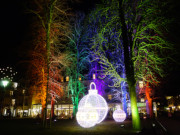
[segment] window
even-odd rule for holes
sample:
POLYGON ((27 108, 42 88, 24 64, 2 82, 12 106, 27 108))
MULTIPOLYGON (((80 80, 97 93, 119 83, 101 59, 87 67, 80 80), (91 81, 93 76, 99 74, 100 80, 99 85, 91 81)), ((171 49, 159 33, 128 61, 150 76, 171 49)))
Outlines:
POLYGON ((139 81, 139 88, 143 88, 143 81, 139 81))
POLYGON ((10 91, 10 96, 13 96, 13 91, 10 91))
POLYGON ((93 74, 93 79, 96 79, 96 74, 93 74))
POLYGON ((79 81, 81 81, 81 76, 79 76, 79 81))
POLYGON ((64 82, 64 78, 62 76, 61 78, 61 82, 64 82))
POLYGON ((112 95, 108 95, 108 99, 111 100, 112 99, 112 95))
POLYGON ((24 103, 25 106, 28 106, 28 100, 29 99, 25 98, 24 103))
POLYGON ((22 93, 25 94, 25 90, 22 90, 22 93))
POLYGON ((69 76, 66 76, 66 81, 69 81, 69 76))
POLYGON ((142 101, 140 102, 145 102, 144 98, 139 99, 142 101))
POLYGON ((12 104, 14 107, 15 103, 15 99, 12 99, 12 104))

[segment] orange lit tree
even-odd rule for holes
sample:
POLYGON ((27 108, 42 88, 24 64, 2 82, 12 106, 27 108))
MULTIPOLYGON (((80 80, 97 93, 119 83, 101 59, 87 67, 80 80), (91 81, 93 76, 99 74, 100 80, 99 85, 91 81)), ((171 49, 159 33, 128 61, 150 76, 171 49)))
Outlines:
MULTIPOLYGON (((36 58, 37 62, 33 64, 37 69, 38 71, 42 71, 43 75, 38 77, 40 81, 43 82, 43 90, 42 94, 45 99, 45 102, 43 98, 43 103, 45 103, 45 107, 43 104, 43 111, 45 108, 44 114, 43 125, 47 127, 47 120, 46 122, 47 114, 47 106, 48 96, 50 85, 50 81, 52 84, 52 89, 56 94, 61 95, 62 90, 59 85, 57 89, 61 91, 54 91, 53 87, 58 86, 54 84, 58 82, 57 76, 52 75, 55 73, 58 68, 54 68, 55 63, 59 63, 61 57, 59 51, 61 50, 58 48, 64 48, 64 46, 67 41, 67 36, 69 32, 68 29, 68 24, 69 26, 67 14, 66 12, 68 9, 66 2, 66 0, 56 1, 58 0, 40 0, 38 1, 30 1, 28 12, 35 14, 36 22, 40 28, 38 28, 42 31, 37 34, 40 34, 41 39, 39 41, 35 36, 36 42, 41 42, 38 46, 37 48, 36 44, 34 49, 33 47, 33 51, 37 49, 37 54, 35 55, 42 55, 42 58, 36 58), (53 49, 53 54, 54 56, 52 58, 52 51, 53 49), (40 50, 43 49, 43 51, 40 50)), ((32 56, 32 62, 36 61, 35 60, 32 56)), ((34 32, 39 32, 37 31, 35 30, 34 32)), ((59 68, 61 68, 60 65, 59 68)), ((35 72, 34 69, 33 72, 35 72)))
POLYGON ((50 98, 49 96, 51 103, 51 118, 53 118, 54 114, 54 104, 56 100, 57 102, 57 99, 62 97, 64 93, 63 91, 63 87, 60 83, 62 77, 61 75, 61 71, 57 65, 52 65, 50 66, 49 79, 49 90, 50 98))
POLYGON ((33 32, 31 36, 32 36, 33 40, 31 40, 30 39, 29 44, 31 44, 30 48, 27 49, 29 49, 27 55, 28 63, 28 68, 27 72, 29 79, 30 92, 33 97, 34 102, 38 102, 42 104, 42 117, 43 119, 43 115, 46 104, 46 91, 47 77, 46 79, 47 74, 46 73, 47 67, 45 53, 46 55, 45 41, 44 43, 45 36, 45 32, 37 23, 33 23, 31 26, 31 29, 33 29, 33 32))

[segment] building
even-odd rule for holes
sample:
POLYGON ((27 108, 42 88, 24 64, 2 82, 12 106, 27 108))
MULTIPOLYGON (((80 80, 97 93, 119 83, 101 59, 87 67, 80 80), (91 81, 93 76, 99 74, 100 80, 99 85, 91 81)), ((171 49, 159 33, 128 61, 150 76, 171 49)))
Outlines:
MULTIPOLYGON (((11 86, 7 87, 5 92, 4 93, 5 95, 2 101, 2 111, 1 111, 3 116, 20 117, 37 117, 37 116, 42 114, 42 108, 41 99, 35 98, 38 94, 41 96, 41 90, 37 90, 39 89, 37 88, 34 89, 38 89, 32 93, 29 92, 28 88, 24 88, 20 85, 17 86, 19 87, 14 88, 12 82, 11 86)), ((107 86, 108 85, 104 82, 109 80, 104 81, 96 79, 96 75, 94 74, 93 73, 92 78, 81 79, 83 78, 79 77, 79 81, 82 81, 83 85, 84 85, 86 90, 85 94, 87 94, 87 91, 90 89, 89 86, 91 82, 95 82, 97 84, 97 87, 99 94, 103 96, 106 100, 108 104, 110 114, 108 115, 112 118, 112 112, 118 108, 120 107, 122 110, 122 105, 121 101, 117 100, 114 100, 114 93, 111 92, 111 88, 107 86)), ((65 94, 62 98, 56 100, 55 104, 54 105, 54 115, 58 117, 60 119, 67 119, 72 117, 73 111, 73 106, 71 98, 71 94, 68 94, 68 88, 69 76, 66 76, 65 78, 61 80, 61 85, 63 86, 63 90, 65 94)), ((144 100, 140 99, 138 99, 138 109, 140 113, 145 114, 146 112, 146 104, 144 100)), ((48 116, 49 117, 51 113, 51 102, 49 98, 47 108, 48 116)), ((127 105, 127 111, 129 116, 131 115, 131 111, 130 102, 128 102, 127 105)), ((81 99, 83 95, 79 98, 81 99)))

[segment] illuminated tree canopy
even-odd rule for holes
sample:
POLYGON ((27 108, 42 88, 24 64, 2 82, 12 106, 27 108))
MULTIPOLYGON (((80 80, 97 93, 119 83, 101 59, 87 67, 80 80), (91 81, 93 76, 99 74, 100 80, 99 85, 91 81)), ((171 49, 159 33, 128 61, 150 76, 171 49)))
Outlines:
POLYGON ((31 66, 29 71, 32 77, 32 74, 35 80, 33 86, 39 87, 40 92, 43 98, 42 102, 42 106, 43 110, 45 109, 44 114, 42 113, 44 116, 44 120, 46 124, 43 122, 44 127, 48 125, 46 120, 47 116, 47 108, 48 96, 49 94, 53 95, 57 95, 58 98, 64 94, 60 85, 59 78, 61 76, 55 76, 55 73, 61 74, 62 60, 64 55, 61 55, 60 49, 64 48, 67 41, 67 36, 69 33, 69 27, 67 9, 68 9, 67 4, 65 0, 60 2, 56 0, 41 0, 39 1, 30 1, 27 5, 29 6, 27 10, 27 12, 33 14, 35 23, 32 24, 32 30, 33 28, 35 34, 34 39, 33 46, 29 55, 31 60, 31 66), (37 86, 37 82, 41 84, 41 86, 37 86), (35 75, 38 74, 38 76, 35 75))
POLYGON ((33 29, 36 29, 34 37, 36 37, 29 53, 31 63, 29 72, 30 72, 32 79, 32 89, 35 86, 42 90, 42 100, 43 110, 47 104, 47 98, 48 92, 52 95, 56 95, 56 97, 60 97, 64 96, 63 89, 59 82, 62 76, 62 72, 65 72, 64 75, 69 76, 68 87, 71 99, 74 106, 73 111, 74 115, 76 114, 79 100, 79 97, 84 93, 86 89, 81 80, 85 78, 84 74, 88 73, 92 75, 94 71, 101 74, 97 77, 103 80, 108 78, 110 80, 108 85, 114 93, 114 97, 122 102, 124 111, 127 113, 127 103, 130 99, 131 105, 133 129, 141 130, 140 120, 137 105, 136 85, 139 80, 143 80, 146 85, 145 95, 151 106, 152 100, 150 96, 151 85, 158 84, 159 78, 164 76, 163 67, 166 63, 173 46, 166 40, 167 26, 170 22, 165 16, 166 12, 163 8, 167 8, 168 3, 162 3, 158 0, 101 0, 90 13, 77 12, 71 15, 66 0, 41 0, 32 2, 29 12, 34 13, 39 20, 37 24, 33 24, 33 29))
POLYGON ((85 39, 86 39, 85 31, 84 18, 85 17, 84 13, 78 12, 77 12, 72 20, 72 34, 73 35, 69 36, 70 41, 68 45, 66 50, 68 55, 67 54, 66 60, 70 63, 66 70, 66 75, 69 76, 69 80, 68 85, 70 95, 72 99, 73 107, 73 111, 74 117, 76 113, 78 108, 79 97, 85 92, 85 88, 82 82, 82 81, 84 78, 84 72, 89 68, 90 64, 90 49, 89 49, 85 39))
POLYGON ((136 83, 140 78, 147 82, 152 83, 157 81, 157 75, 162 76, 162 65, 166 63, 167 57, 163 57, 167 50, 171 50, 172 46, 165 38, 166 27, 169 22, 163 15, 161 10, 164 5, 160 5, 157 1, 148 1, 150 0, 138 1, 140 0, 134 1, 129 0, 121 1, 114 0, 112 1, 108 1, 104 0, 101 4, 97 5, 97 7, 94 11, 92 18, 89 20, 95 20, 93 26, 98 28, 93 38, 91 43, 93 44, 92 48, 95 55, 95 59, 98 59, 99 63, 103 66, 103 70, 105 74, 114 77, 115 82, 120 86, 121 83, 124 79, 121 74, 125 71, 126 76, 126 80, 129 88, 131 104, 133 123, 133 127, 138 130, 140 129, 140 123, 139 116, 137 108, 136 89, 135 90, 136 83), (115 62, 113 62, 113 58, 115 62))

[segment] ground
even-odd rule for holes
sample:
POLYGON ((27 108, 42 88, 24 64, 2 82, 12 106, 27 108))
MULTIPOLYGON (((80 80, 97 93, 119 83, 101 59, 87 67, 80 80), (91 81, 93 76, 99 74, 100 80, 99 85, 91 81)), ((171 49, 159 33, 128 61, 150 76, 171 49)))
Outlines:
POLYGON ((125 122, 121 123, 117 123, 113 120, 106 120, 99 124, 94 127, 87 129, 81 127, 77 124, 76 120, 59 120, 52 122, 52 126, 51 128, 43 129, 41 123, 36 119, 1 119, 0 122, 0 134, 3 135, 11 135, 15 134, 20 135, 102 135, 152 135, 159 135, 166 134, 166 132, 164 132, 162 128, 156 121, 148 119, 144 120, 141 120, 142 126, 142 130, 139 132, 132 130, 131 120, 126 120, 125 122))

